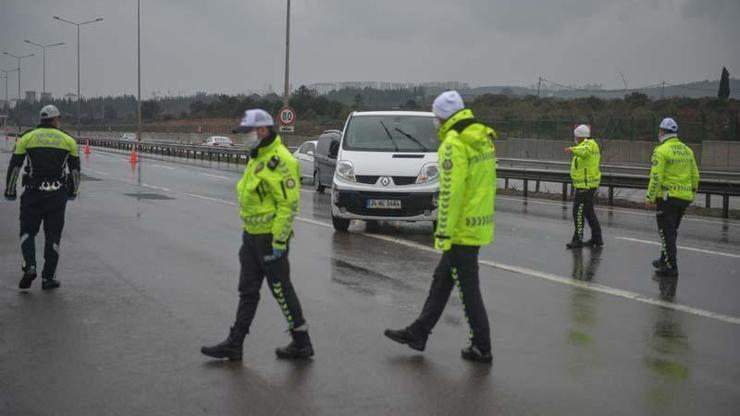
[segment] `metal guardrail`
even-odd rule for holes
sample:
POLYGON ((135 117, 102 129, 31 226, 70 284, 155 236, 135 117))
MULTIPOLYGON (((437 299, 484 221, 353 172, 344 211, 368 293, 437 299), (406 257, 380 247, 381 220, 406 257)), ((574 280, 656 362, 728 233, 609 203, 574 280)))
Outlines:
MULTIPOLYGON (((245 149, 195 145, 188 145, 164 142, 136 142, 113 139, 90 138, 77 140, 81 144, 88 143, 92 146, 131 151, 134 147, 140 152, 198 160, 204 160, 231 163, 246 163, 250 155, 245 149)), ((523 180, 523 193, 526 198, 529 192, 529 181, 535 182, 535 193, 539 191, 540 183, 562 183, 562 200, 567 200, 571 181, 568 162, 552 161, 539 161, 523 159, 511 159, 503 158, 498 160, 497 175, 504 180, 507 189, 509 180, 523 180)), ((649 182, 649 169, 645 167, 633 166, 603 165, 601 187, 608 188, 608 205, 614 205, 614 189, 646 189, 649 182)), ((711 209, 711 195, 722 196, 722 216, 728 219, 730 197, 740 196, 740 173, 730 172, 710 172, 701 172, 702 177, 698 192, 706 195, 706 207, 711 209)))

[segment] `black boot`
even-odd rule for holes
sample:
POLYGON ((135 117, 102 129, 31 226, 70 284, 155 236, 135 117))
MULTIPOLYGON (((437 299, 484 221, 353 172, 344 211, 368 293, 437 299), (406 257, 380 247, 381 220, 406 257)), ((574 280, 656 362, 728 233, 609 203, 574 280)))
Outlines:
POLYGON ((243 342, 245 334, 240 333, 232 327, 228 336, 223 342, 212 346, 203 346, 201 349, 202 354, 215 358, 225 358, 230 360, 239 361, 242 359, 243 342))
POLYGON ((285 359, 306 359, 311 358, 314 354, 308 331, 304 330, 299 331, 291 330, 292 341, 288 346, 277 348, 275 352, 278 358, 285 359))
POLYGON ((677 268, 670 268, 666 265, 665 264, 659 268, 655 270, 655 275, 661 277, 678 277, 678 272, 677 268))
POLYGON ((652 262, 652 265, 656 270, 659 269, 666 267, 665 261, 661 258, 662 259, 657 259, 652 262))
POLYGON ((33 281, 37 276, 36 266, 28 266, 24 271, 22 278, 19 283, 19 289, 25 290, 30 288, 33 281))
POLYGON ((385 336, 398 343, 408 345, 412 349, 419 351, 424 351, 427 340, 427 336, 423 336, 416 334, 409 328, 406 328, 398 330, 387 329, 384 333, 385 336))
POLYGON ((42 290, 52 290, 60 287, 61 286, 60 282, 53 277, 49 278, 43 278, 42 281, 42 290))
POLYGON ((461 355, 463 359, 470 361, 488 363, 492 363, 492 355, 490 351, 485 352, 481 351, 478 347, 473 346, 469 346, 461 351, 461 355))
POLYGON ((597 238, 592 238, 589 240, 583 243, 584 248, 585 247, 596 248, 602 248, 604 245, 603 239, 599 237, 597 238))
POLYGON ((579 249, 583 247, 584 245, 584 243, 580 240, 575 240, 575 239, 570 242, 566 244, 567 249, 579 249))

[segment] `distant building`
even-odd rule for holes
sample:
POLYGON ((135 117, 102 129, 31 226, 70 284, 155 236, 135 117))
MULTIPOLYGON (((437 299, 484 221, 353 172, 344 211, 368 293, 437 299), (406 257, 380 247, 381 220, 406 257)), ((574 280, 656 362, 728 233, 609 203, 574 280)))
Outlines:
POLYGON ((40 96, 40 100, 42 103, 46 103, 52 101, 52 96, 51 92, 42 92, 40 96))
POLYGON ((26 91, 25 94, 25 102, 30 103, 35 103, 36 101, 36 91, 26 91))

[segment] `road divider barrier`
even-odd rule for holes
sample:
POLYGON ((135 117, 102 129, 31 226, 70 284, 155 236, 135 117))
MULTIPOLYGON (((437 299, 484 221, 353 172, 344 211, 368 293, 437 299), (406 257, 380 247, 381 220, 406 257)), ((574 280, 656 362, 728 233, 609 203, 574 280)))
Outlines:
MULTIPOLYGON (((242 148, 220 147, 200 145, 189 145, 160 142, 135 142, 116 139, 86 138, 77 140, 94 146, 131 152, 131 162, 138 161, 138 152, 188 159, 240 164, 245 164, 249 158, 249 152, 242 148)), ((509 188, 509 180, 518 180, 523 182, 523 197, 528 197, 531 182, 535 182, 535 192, 539 191, 541 183, 557 183, 562 185, 562 201, 567 200, 572 189, 568 162, 524 159, 498 159, 497 177, 504 180, 504 187, 509 188)), ((698 193, 706 196, 706 207, 711 209, 711 195, 722 196, 722 218, 729 218, 730 197, 740 197, 740 172, 703 171, 698 193)), ((614 205, 614 189, 646 189, 649 182, 649 168, 640 166, 602 165, 601 188, 606 188, 608 192, 608 205, 614 205)))

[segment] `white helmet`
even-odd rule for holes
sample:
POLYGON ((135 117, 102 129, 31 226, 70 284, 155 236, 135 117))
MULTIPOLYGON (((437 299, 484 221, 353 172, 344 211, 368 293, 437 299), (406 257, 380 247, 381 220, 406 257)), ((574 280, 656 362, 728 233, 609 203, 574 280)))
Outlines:
POLYGON ((246 110, 238 128, 234 129, 233 132, 236 133, 248 131, 260 127, 270 127, 274 126, 274 121, 272 116, 267 111, 260 109, 249 109, 251 110, 246 110))
POLYGON ((660 129, 675 133, 677 132, 678 128, 678 123, 672 118, 666 118, 661 121, 660 125, 660 129))
POLYGON ((59 110, 53 105, 46 105, 41 109, 40 114, 40 119, 43 120, 56 118, 61 116, 61 114, 59 110))
POLYGON ((588 125, 582 124, 576 127, 574 131, 574 136, 578 138, 587 138, 591 137, 591 133, 590 128, 588 125))

